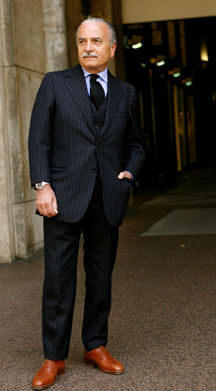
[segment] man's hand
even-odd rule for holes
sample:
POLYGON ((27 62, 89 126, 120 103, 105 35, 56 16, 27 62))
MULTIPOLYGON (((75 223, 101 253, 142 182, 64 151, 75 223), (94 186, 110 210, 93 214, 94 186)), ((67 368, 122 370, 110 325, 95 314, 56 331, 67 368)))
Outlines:
POLYGON ((120 172, 118 176, 118 179, 122 180, 122 179, 126 178, 132 180, 132 176, 130 172, 126 171, 122 171, 124 172, 120 172))
POLYGON ((58 214, 58 208, 56 196, 51 187, 49 183, 42 188, 44 189, 37 190, 36 205, 39 212, 42 215, 50 218, 58 214))

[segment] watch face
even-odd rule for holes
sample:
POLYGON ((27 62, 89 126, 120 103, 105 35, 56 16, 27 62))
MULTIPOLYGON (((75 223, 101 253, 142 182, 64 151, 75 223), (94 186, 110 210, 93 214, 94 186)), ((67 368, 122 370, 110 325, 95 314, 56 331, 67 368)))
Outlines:
POLYGON ((36 183, 35 185, 35 189, 42 189, 43 187, 42 183, 40 182, 41 183, 36 183))
POLYGON ((35 190, 39 189, 43 189, 43 187, 47 184, 49 184, 49 182, 41 181, 43 182, 36 183, 34 186, 35 190))

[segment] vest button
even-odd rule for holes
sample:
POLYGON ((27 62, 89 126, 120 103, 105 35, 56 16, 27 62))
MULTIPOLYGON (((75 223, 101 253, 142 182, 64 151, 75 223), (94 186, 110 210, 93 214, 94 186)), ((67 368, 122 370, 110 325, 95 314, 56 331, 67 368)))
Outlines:
POLYGON ((96 173, 98 171, 96 170, 98 169, 94 168, 92 170, 93 173, 96 173))
POLYGON ((99 145, 97 145, 97 149, 100 149, 102 147, 99 145))

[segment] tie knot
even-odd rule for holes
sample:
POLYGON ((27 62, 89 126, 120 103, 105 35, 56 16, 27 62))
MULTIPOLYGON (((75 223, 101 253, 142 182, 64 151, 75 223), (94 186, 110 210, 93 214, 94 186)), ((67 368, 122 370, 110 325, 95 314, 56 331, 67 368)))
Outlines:
POLYGON ((95 74, 91 74, 91 81, 96 81, 96 79, 100 76, 96 74, 95 74))

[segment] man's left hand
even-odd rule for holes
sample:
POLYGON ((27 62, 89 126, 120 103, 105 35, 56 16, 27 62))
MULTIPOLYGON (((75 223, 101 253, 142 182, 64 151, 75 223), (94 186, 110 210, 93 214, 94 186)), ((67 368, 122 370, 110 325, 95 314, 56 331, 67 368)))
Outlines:
POLYGON ((118 179, 122 180, 122 179, 126 178, 132 180, 132 176, 130 172, 126 171, 122 171, 124 172, 120 172, 119 176, 118 174, 118 179))

